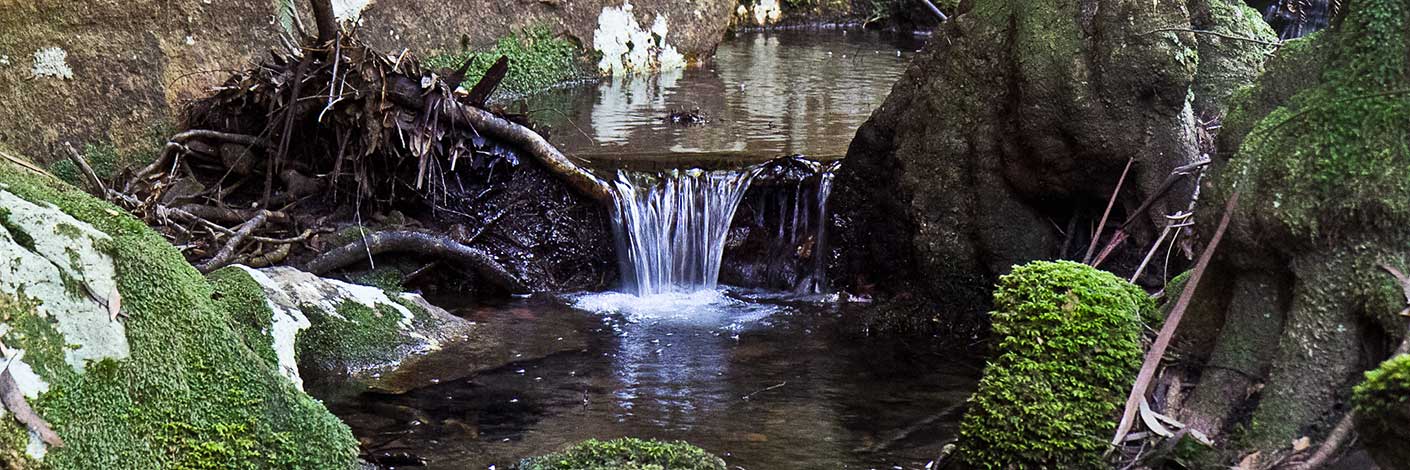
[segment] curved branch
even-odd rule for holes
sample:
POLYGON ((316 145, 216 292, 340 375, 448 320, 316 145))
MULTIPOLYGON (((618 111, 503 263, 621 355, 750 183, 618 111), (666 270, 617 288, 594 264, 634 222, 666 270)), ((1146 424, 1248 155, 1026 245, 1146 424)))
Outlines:
POLYGON ((370 255, 388 252, 412 252, 451 260, 471 268, 487 281, 512 293, 525 293, 530 291, 529 287, 511 273, 491 255, 483 250, 461 244, 447 237, 412 231, 382 231, 366 235, 361 239, 320 255, 308 263, 305 270, 314 274, 320 274, 364 260, 370 255))
POLYGON ((490 112, 451 100, 439 100, 443 104, 435 110, 426 110, 420 84, 407 76, 387 76, 389 87, 386 95, 398 105, 415 110, 443 113, 446 120, 457 124, 466 123, 476 132, 491 135, 516 146, 532 155, 576 190, 600 202, 609 202, 611 198, 607 184, 573 162, 559 150, 537 133, 525 127, 497 116, 490 112))

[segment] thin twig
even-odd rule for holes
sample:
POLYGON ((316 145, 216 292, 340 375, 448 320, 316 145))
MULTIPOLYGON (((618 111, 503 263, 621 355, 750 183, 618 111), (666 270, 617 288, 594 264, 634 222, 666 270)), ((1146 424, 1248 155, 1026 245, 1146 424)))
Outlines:
POLYGON ((1235 190, 1226 203, 1221 219, 1209 244, 1201 255, 1194 268, 1188 281, 1162 327, 1155 342, 1147 353, 1140 371, 1129 395, 1116 433, 1111 442, 1113 446, 1120 444, 1133 426, 1135 415, 1148 387, 1181 320, 1217 247, 1225 232, 1236 208, 1239 193, 1235 190))
POLYGON ((1128 161, 1109 200, 1108 204, 1094 232, 1088 249, 1083 259, 1083 264, 1090 264, 1103 231, 1111 211, 1117 199, 1129 171, 1134 162, 1134 155, 1128 161))
POLYGON ((778 384, 756 391, 748 394, 741 397, 741 401, 742 400, 748 401, 754 396, 761 393, 777 389, 787 385, 787 380, 778 384))

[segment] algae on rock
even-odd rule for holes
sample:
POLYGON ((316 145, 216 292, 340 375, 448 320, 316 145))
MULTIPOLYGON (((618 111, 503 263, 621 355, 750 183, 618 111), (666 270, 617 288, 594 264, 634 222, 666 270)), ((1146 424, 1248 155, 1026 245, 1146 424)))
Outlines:
POLYGON ((1142 359, 1142 320, 1154 307, 1143 290, 1109 273, 1077 263, 1065 262, 1035 262, 1015 267, 1011 273, 1002 277, 994 294, 993 331, 998 343, 960 425, 960 436, 951 458, 970 468, 1102 468, 1108 438, 1115 429, 1115 419, 1142 359))

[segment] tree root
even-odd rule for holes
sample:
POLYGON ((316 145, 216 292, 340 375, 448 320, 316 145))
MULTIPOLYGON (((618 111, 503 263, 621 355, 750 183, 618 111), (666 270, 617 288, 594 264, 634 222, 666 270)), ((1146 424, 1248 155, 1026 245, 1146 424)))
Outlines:
POLYGON ((527 285, 512 274, 490 254, 480 249, 463 245, 447 237, 412 231, 382 231, 366 235, 361 239, 320 255, 305 265, 305 270, 320 275, 332 270, 368 259, 371 255, 396 251, 417 253, 434 257, 447 258, 471 268, 488 282, 511 293, 526 293, 532 291, 527 285))

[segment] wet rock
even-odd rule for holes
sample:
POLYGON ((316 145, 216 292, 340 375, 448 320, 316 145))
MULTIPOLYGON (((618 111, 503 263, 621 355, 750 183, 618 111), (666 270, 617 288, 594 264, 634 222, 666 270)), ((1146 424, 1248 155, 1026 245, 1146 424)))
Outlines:
POLYGON ((1039 1, 973 1, 939 30, 883 104, 859 130, 837 179, 833 243, 846 249, 829 270, 834 283, 854 292, 943 301, 947 312, 987 305, 991 281, 1017 264, 1036 259, 1083 258, 1092 232, 1128 160, 1135 159, 1111 218, 1117 224, 1134 215, 1133 237, 1104 264, 1117 272, 1131 272, 1169 215, 1187 207, 1195 185, 1179 184, 1144 214, 1129 214, 1160 185, 1173 168, 1201 159, 1199 122, 1221 113, 1221 97, 1254 77, 1269 46, 1247 41, 1230 41, 1184 32, 1155 32, 1165 28, 1215 27, 1246 37, 1272 39, 1272 31, 1238 2, 1215 0, 1195 3, 1210 14, 1196 18, 1184 2, 1149 3, 1130 0, 1039 1))

